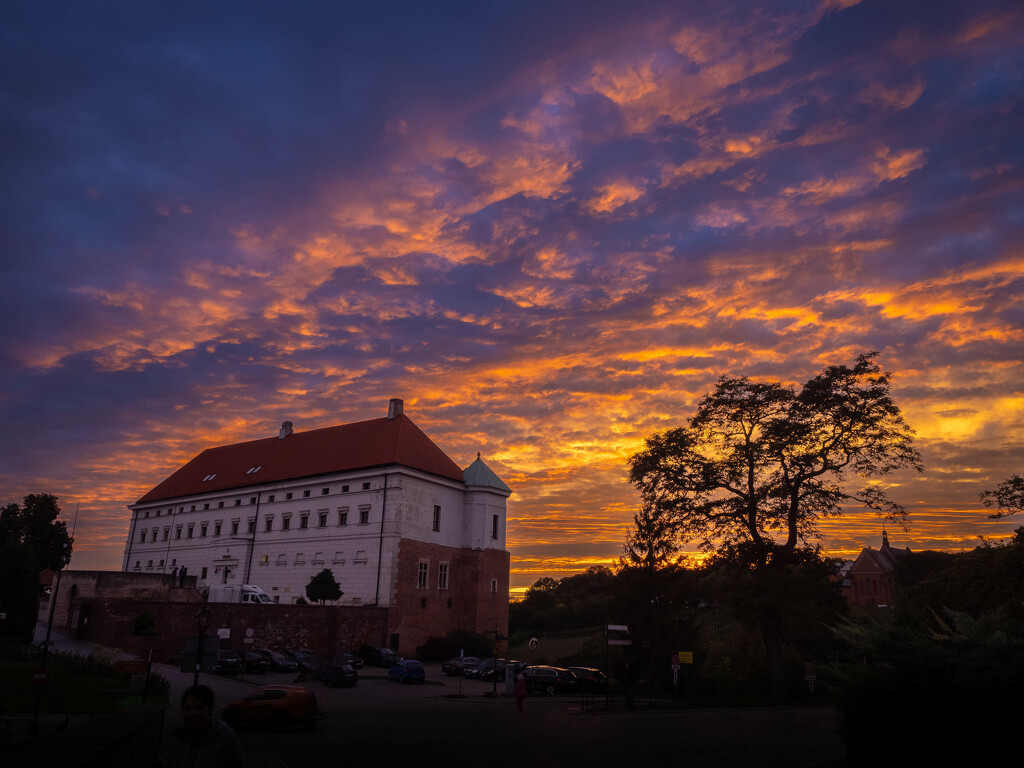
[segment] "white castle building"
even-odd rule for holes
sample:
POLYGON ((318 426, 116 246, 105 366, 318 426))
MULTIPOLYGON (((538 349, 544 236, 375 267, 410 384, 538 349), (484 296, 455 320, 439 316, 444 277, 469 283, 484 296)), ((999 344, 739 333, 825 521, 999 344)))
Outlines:
POLYGON ((343 589, 342 605, 370 605, 392 608, 391 630, 420 638, 458 628, 480 631, 507 626, 510 557, 506 547, 506 500, 512 492, 479 457, 463 471, 404 414, 402 400, 392 399, 385 418, 296 433, 286 421, 276 437, 206 449, 130 506, 132 514, 122 571, 144 573, 187 572, 201 589, 218 585, 218 594, 247 583, 261 587, 278 603, 298 603, 311 577, 327 567, 343 589))

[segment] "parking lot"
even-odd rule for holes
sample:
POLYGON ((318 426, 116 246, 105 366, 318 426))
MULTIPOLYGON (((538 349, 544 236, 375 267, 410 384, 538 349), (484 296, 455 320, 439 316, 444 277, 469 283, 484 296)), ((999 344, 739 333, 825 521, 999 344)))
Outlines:
MULTIPOLYGON (((442 674, 438 665, 427 665, 427 683, 403 685, 387 680, 384 668, 363 667, 357 687, 332 689, 315 680, 303 683, 318 694, 326 715, 316 728, 275 732, 250 727, 238 730, 244 750, 260 764, 299 768, 338 759, 371 761, 404 753, 426 765, 458 759, 460 763, 478 761, 489 766, 519 765, 544 766, 630 764, 640 758, 652 765, 693 759, 701 766, 842 766, 845 753, 833 709, 824 708, 762 708, 707 710, 672 709, 665 703, 637 701, 628 710, 620 699, 606 709, 603 699, 587 702, 579 696, 529 696, 523 716, 517 715, 513 698, 498 684, 499 697, 493 697, 494 683, 465 679, 460 679, 442 674)), ((243 678, 201 677, 216 690, 219 707, 254 690, 257 685, 294 682, 294 674, 270 673, 243 678)), ((191 683, 191 675, 173 671, 174 688, 191 683)), ((176 706, 168 711, 168 728, 177 726, 176 706)))

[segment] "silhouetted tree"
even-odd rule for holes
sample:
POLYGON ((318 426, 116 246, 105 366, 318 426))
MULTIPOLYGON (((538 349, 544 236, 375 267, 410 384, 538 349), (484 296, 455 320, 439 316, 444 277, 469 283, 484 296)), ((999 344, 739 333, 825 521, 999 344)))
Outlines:
POLYGON ((0 632, 4 637, 19 643, 28 643, 32 641, 39 607, 40 584, 39 579, 40 569, 38 560, 32 547, 25 543, 10 539, 0 546, 0 612, 5 613, 7 617, 0 621, 0 632))
POLYGON ((311 601, 323 605, 325 601, 333 601, 338 600, 342 597, 343 593, 331 570, 325 568, 311 578, 305 589, 306 596, 311 601))
POLYGON ((73 542, 67 531, 65 523, 57 519, 60 513, 57 497, 51 494, 29 494, 23 498, 23 506, 13 502, 4 507, 0 513, 0 547, 10 541, 27 544, 35 553, 40 569, 47 568, 58 571, 70 562, 73 542))
POLYGON ((672 516, 661 514, 651 503, 643 503, 638 511, 634 514, 633 525, 630 529, 623 547, 624 553, 622 564, 627 567, 637 567, 649 570, 658 570, 674 562, 673 556, 679 552, 680 548, 678 537, 678 521, 672 516))
MULTIPOLYGON (((860 491, 848 490, 845 483, 850 472, 862 478, 880 477, 905 467, 921 469, 921 457, 913 447, 913 433, 890 394, 890 378, 874 361, 875 353, 860 354, 853 366, 829 366, 797 391, 776 382, 754 382, 747 378, 721 377, 714 391, 705 397, 686 426, 649 436, 645 449, 630 459, 630 480, 641 493, 645 511, 642 525, 658 533, 674 531, 683 542, 696 540, 707 552, 724 545, 749 555, 751 567, 762 567, 774 557, 788 558, 801 543, 816 537, 819 519, 841 515, 843 506, 854 501, 877 511, 888 519, 903 523, 906 513, 877 487, 869 485, 860 491)), ((634 539, 643 532, 639 525, 630 533, 634 539)))
POLYGON ((998 485, 995 489, 982 492, 979 497, 983 504, 990 508, 995 507, 996 511, 988 516, 993 519, 998 519, 1024 510, 1024 476, 1015 474, 998 485))

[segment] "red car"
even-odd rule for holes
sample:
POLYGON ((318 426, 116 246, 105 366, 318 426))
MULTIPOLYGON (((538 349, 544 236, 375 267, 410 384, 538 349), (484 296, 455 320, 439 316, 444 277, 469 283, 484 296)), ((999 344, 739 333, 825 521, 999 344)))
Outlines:
POLYGON ((244 724, 267 726, 279 730, 283 730, 298 723, 310 728, 325 716, 316 694, 299 685, 275 685, 260 687, 257 691, 243 699, 227 704, 223 711, 223 720, 233 727, 244 724))

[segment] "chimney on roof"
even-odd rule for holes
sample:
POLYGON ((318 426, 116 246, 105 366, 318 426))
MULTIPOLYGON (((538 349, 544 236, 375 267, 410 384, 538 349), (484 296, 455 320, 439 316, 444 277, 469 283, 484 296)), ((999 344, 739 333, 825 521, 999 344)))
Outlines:
POLYGON ((283 439, 292 434, 293 429, 293 425, 291 421, 284 421, 281 426, 278 437, 278 439, 283 439))
POLYGON ((391 398, 389 403, 387 419, 392 420, 403 415, 403 400, 398 398, 391 398))

